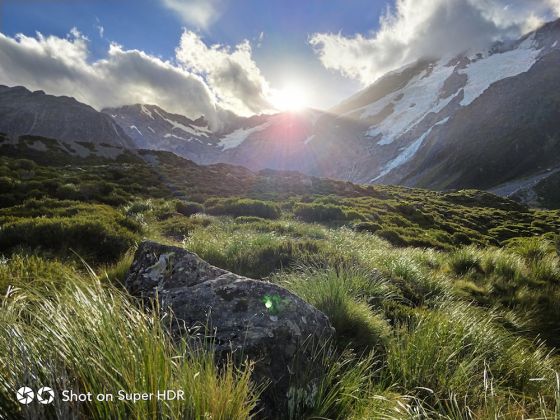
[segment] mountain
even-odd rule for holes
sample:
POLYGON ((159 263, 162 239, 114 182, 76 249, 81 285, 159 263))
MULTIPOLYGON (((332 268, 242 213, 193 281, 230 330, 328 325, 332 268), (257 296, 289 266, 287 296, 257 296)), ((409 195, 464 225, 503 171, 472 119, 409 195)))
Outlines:
POLYGON ((386 75, 370 86, 332 109, 331 114, 318 122, 313 143, 321 150, 333 149, 337 150, 337 162, 323 175, 368 183, 388 183, 439 189, 475 188, 487 189, 513 196, 523 190, 517 197, 532 197, 533 204, 539 204, 544 198, 535 193, 535 185, 541 184, 560 169, 560 32, 560 20, 548 24, 516 41, 496 44, 487 52, 433 61, 421 61, 386 75))
POLYGON ((195 119, 169 112, 155 105, 138 104, 106 109, 100 112, 69 97, 57 97, 19 87, 0 86, 0 130, 11 142, 21 136, 39 151, 49 146, 35 137, 57 138, 58 146, 79 155, 93 154, 117 157, 126 147, 168 151, 202 164, 226 163, 244 166, 252 170, 272 169, 300 171, 309 175, 362 183, 384 183, 441 190, 474 188, 488 190, 536 206, 559 207, 560 201, 557 192, 560 182, 560 20, 548 24, 518 40, 498 43, 487 51, 434 60, 421 60, 387 74, 369 86, 328 111, 311 110, 245 117, 230 115, 214 130, 203 117, 195 119))
POLYGON ((242 165, 254 170, 266 169, 295 170, 300 169, 307 170, 309 159, 306 145, 312 135, 315 122, 323 114, 319 111, 309 110, 299 113, 281 113, 273 115, 258 115, 250 117, 231 116, 219 130, 212 130, 203 117, 193 120, 182 115, 171 113, 155 105, 136 104, 117 108, 109 108, 101 111, 113 118, 132 139, 138 148, 169 151, 192 160, 200 164, 227 163, 242 165))
POLYGON ((201 163, 207 163, 208 159, 212 154, 216 145, 216 138, 210 129, 206 120, 202 117, 194 121, 184 116, 170 113, 155 105, 136 104, 115 108, 106 108, 101 111, 108 115, 121 126, 124 131, 132 140, 136 148, 170 151, 201 163))
MULTIPOLYGON (((116 148, 133 148, 134 144, 130 138, 113 119, 89 106, 69 97, 48 95, 41 91, 32 92, 21 86, 14 87, 0 86, 0 133, 4 133, 11 142, 17 142, 20 136, 37 136, 56 139, 61 145, 67 145, 73 153, 84 155, 92 153, 109 154, 116 148), (82 143, 90 144, 87 148, 82 143)), ((44 143, 37 141, 34 146, 40 150, 47 147, 44 143)))
POLYGON ((104 110, 118 122, 138 147, 170 151, 203 164, 222 162, 243 165, 254 170, 266 168, 301 171, 308 174, 362 183, 386 183, 443 190, 467 188, 486 189, 536 205, 551 205, 548 197, 559 176, 554 176, 560 168, 560 20, 548 24, 518 40, 498 43, 487 51, 436 60, 421 60, 387 74, 371 85, 326 112, 310 110, 300 113, 284 113, 246 118, 235 117, 219 131, 212 131, 204 119, 191 120, 183 116, 170 113, 154 105, 136 105, 104 110))

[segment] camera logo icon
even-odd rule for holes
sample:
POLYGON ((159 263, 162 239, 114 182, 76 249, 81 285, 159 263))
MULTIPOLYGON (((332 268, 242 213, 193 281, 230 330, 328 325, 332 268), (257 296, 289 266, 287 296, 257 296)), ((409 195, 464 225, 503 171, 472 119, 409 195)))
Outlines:
POLYGON ((49 404, 53 402, 54 398, 54 391, 49 387, 41 387, 37 392, 37 393, 36 397, 38 402, 42 404, 49 404))
POLYGON ((38 389, 37 394, 34 393, 33 389, 25 386, 18 389, 16 393, 16 398, 20 404, 28 405, 33 401, 36 395, 37 401, 41 404, 49 404, 53 402, 55 394, 52 388, 45 386, 38 389))
POLYGON ((35 395, 33 390, 31 388, 27 387, 22 387, 17 391, 16 395, 18 402, 25 405, 30 404, 33 400, 35 395))

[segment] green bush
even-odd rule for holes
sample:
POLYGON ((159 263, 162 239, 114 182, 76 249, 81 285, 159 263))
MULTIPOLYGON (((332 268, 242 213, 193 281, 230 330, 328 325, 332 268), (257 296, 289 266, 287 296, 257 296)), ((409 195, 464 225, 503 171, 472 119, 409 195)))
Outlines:
POLYGON ((346 215, 342 208, 331 204, 311 203, 301 203, 294 208, 294 216, 306 222, 320 222, 318 223, 346 220, 346 215))
POLYGON ((472 239, 466 234, 462 232, 456 232, 452 234, 451 239, 454 245, 468 245, 472 243, 472 239))
POLYGON ((232 198, 234 199, 208 200, 205 204, 207 213, 214 215, 227 215, 235 217, 246 216, 251 216, 260 217, 266 219, 278 219, 282 213, 276 204, 260 200, 232 198))
POLYGON ((394 246, 405 246, 406 244, 406 240, 401 237, 398 233, 392 230, 388 230, 385 229, 376 231, 376 235, 383 239, 384 239, 394 246))
POLYGON ((185 216, 191 216, 200 213, 204 213, 204 207, 202 204, 194 202, 189 202, 177 201, 175 204, 175 210, 179 213, 185 216))
POLYGON ((116 261, 131 247, 138 238, 137 234, 141 228, 137 223, 108 206, 100 205, 77 204, 72 202, 59 202, 55 200, 31 200, 22 205, 0 211, 0 223, 3 227, 0 231, 0 252, 10 253, 19 249, 29 249, 64 258, 70 258, 74 257, 73 251, 90 262, 103 263, 116 261))
POLYGON ((186 218, 179 216, 172 216, 158 223, 158 227, 165 236, 180 241, 187 237, 196 229, 201 227, 205 227, 211 224, 211 221, 205 218, 186 218))
POLYGON ((365 232, 374 233, 378 231, 382 228, 378 223, 372 222, 359 222, 361 223, 356 223, 353 227, 355 231, 360 232, 365 232))

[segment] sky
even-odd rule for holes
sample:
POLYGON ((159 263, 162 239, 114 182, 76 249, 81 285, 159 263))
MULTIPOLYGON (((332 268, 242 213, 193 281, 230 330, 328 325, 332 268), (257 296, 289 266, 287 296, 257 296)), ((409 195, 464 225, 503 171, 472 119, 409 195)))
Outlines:
POLYGON ((196 117, 203 114, 215 125, 230 112, 247 115, 305 106, 327 109, 374 82, 382 75, 421 58, 457 54, 469 49, 480 50, 499 39, 514 38, 560 15, 560 0, 220 0, 0 0, 0 83, 44 90, 48 93, 70 95, 99 109, 133 103, 155 103, 170 111, 196 117))

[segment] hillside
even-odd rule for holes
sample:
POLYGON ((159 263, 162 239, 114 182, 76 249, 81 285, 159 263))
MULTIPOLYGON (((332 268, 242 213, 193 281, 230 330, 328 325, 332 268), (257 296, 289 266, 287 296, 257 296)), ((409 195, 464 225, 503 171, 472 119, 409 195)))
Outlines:
MULTIPOLYGON (((23 406, 10 403, 15 383, 28 370, 27 358, 47 358, 51 363, 37 363, 31 386, 44 379, 57 391, 72 381, 76 390, 147 389, 146 382, 186 391, 193 399, 157 404, 153 401, 69 404, 66 412, 82 418, 148 417, 155 412, 164 417, 274 418, 267 409, 272 403, 278 418, 409 418, 419 413, 426 418, 491 418, 497 411, 505 418, 553 418, 560 405, 557 384, 560 313, 559 211, 535 210, 486 192, 466 190, 445 193, 404 187, 360 185, 271 170, 254 172, 241 167, 224 164, 202 166, 168 152, 124 150, 117 160, 93 155, 81 158, 56 147, 40 154, 23 140, 18 147, 3 144, 0 160, 0 272, 1 311, 0 328, 0 415, 11 419, 24 415, 23 406), (274 396, 275 388, 253 380, 263 374, 259 362, 215 365, 212 345, 192 346, 197 336, 181 339, 168 333, 169 316, 143 310, 124 288, 135 247, 143 238, 193 252, 219 270, 268 281, 266 288, 280 287, 324 313, 335 330, 331 341, 307 349, 305 360, 292 360, 284 384, 294 394, 274 396), (90 362, 104 369, 90 369, 90 362)), ((271 308, 271 323, 286 322, 278 296, 233 295, 231 287, 221 292, 224 306, 233 298, 237 306, 225 308, 235 314, 252 307, 271 308)), ((161 269, 162 257, 149 268, 182 281, 178 271, 161 269)), ((56 405, 36 405, 37 416, 56 416, 56 405)), ((46 144, 60 145, 61 141, 39 138, 46 144)), ((177 306, 180 315, 189 308, 177 306)))

